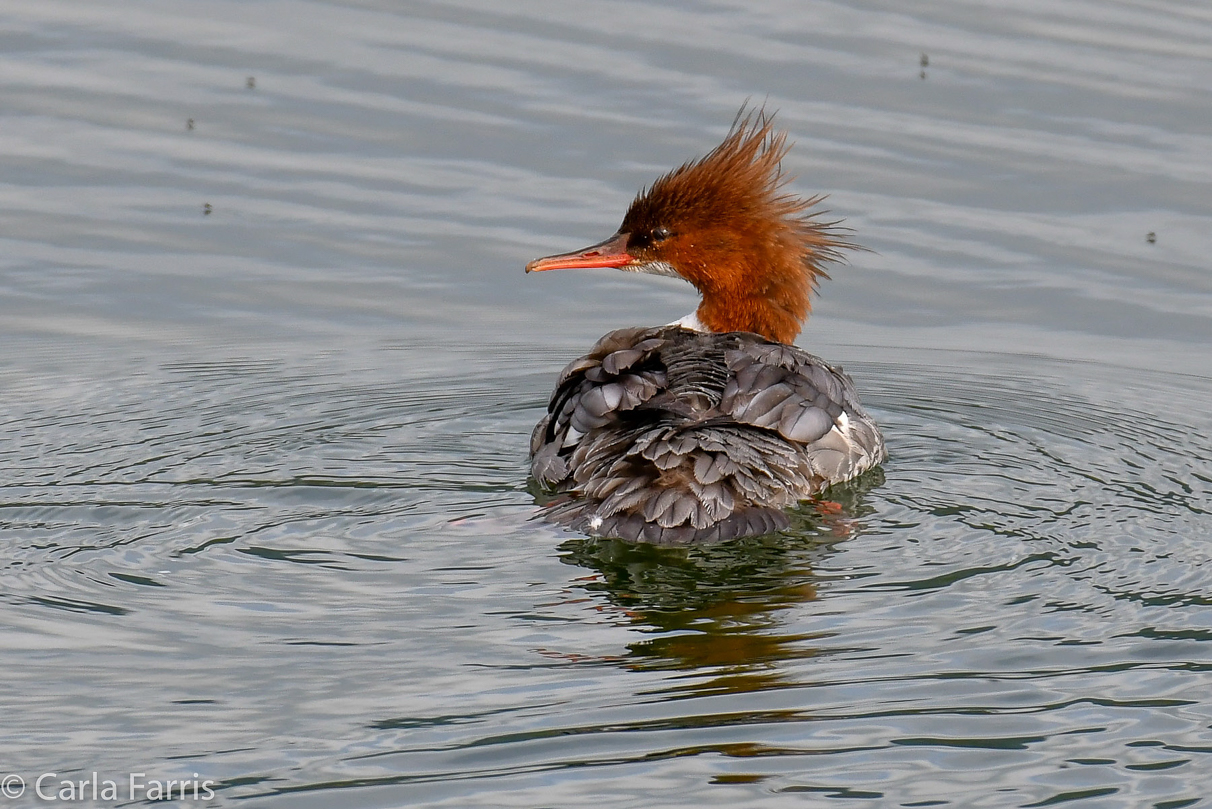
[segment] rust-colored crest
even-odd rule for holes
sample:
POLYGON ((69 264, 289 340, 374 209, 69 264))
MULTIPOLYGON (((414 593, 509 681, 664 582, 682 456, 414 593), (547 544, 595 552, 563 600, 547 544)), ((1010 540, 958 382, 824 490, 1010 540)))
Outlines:
POLYGON ((629 235, 628 250, 639 258, 668 263, 704 294, 698 317, 713 331, 753 331, 783 342, 793 341, 810 309, 809 296, 818 278, 827 276, 821 263, 841 260, 841 250, 854 248, 836 222, 819 221, 820 212, 809 212, 822 197, 804 198, 782 192, 789 179, 781 170, 781 161, 789 149, 786 132, 774 130, 773 116, 762 110, 747 112, 743 107, 725 140, 703 158, 685 164, 658 179, 632 202, 619 231, 629 235))

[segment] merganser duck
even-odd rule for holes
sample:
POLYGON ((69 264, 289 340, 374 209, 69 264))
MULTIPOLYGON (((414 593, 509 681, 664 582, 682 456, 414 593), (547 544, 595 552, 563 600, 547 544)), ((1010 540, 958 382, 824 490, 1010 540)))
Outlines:
POLYGON ((840 250, 856 248, 834 222, 820 222, 820 212, 807 213, 823 198, 804 199, 780 192, 788 180, 781 172, 787 136, 763 110, 750 115, 742 108, 726 139, 711 152, 664 175, 634 199, 615 235, 583 250, 536 259, 526 266, 527 273, 569 268, 607 268, 683 278, 697 288, 703 299, 695 312, 667 326, 620 329, 604 335, 588 353, 565 367, 531 441, 532 474, 541 486, 562 496, 549 507, 548 516, 586 534, 665 544, 701 543, 769 533, 790 525, 784 510, 832 485, 856 477, 886 459, 885 444, 878 427, 862 407, 847 373, 792 345, 810 311, 810 294, 824 273, 821 263, 841 260, 840 250))

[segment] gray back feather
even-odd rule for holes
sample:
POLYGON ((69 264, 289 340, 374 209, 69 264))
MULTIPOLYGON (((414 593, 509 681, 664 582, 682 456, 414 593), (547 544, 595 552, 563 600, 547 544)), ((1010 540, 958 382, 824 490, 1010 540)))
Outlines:
POLYGON ((675 327, 622 329, 605 335, 587 355, 566 366, 531 442, 532 474, 544 488, 567 495, 551 506, 549 516, 586 533, 669 544, 711 541, 772 532, 788 526, 784 509, 830 485, 857 476, 885 459, 884 442, 875 424, 863 410, 848 376, 807 352, 748 333, 698 333, 675 327))

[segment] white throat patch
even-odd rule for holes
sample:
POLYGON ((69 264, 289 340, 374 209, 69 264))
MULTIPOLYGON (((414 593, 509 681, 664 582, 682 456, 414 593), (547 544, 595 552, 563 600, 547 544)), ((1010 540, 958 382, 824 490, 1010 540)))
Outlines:
POLYGON ((681 278, 672 265, 666 262, 660 261, 650 261, 642 263, 625 265, 619 269, 626 271, 649 274, 668 277, 681 278))

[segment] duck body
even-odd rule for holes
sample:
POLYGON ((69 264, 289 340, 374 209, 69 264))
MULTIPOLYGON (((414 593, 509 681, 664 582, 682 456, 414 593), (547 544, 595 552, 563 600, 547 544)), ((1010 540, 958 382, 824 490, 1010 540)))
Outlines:
POLYGON ((821 222, 813 208, 820 198, 803 199, 781 192, 785 138, 764 112, 746 116, 743 109, 725 140, 705 156, 664 175, 636 197, 614 236, 582 250, 535 259, 526 272, 601 267, 684 278, 701 293, 697 311, 672 325, 615 330, 564 369, 531 441, 532 474, 539 484, 558 495, 547 515, 585 533, 666 544, 696 543, 770 533, 790 524, 784 510, 832 485, 852 478, 883 462, 887 452, 879 429, 861 405, 849 375, 793 345, 811 308, 810 298, 826 262, 840 260, 840 251, 855 248, 835 222, 821 222))
POLYGON ((531 447, 533 476, 544 488, 570 496, 550 509, 551 517, 585 533, 665 544, 708 542, 768 533, 788 527, 785 509, 833 484, 855 477, 885 459, 884 443, 877 426, 862 408, 849 375, 807 352, 747 332, 704 333, 675 326, 622 329, 603 336, 590 352, 563 369, 545 416, 533 431, 531 447))

